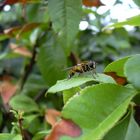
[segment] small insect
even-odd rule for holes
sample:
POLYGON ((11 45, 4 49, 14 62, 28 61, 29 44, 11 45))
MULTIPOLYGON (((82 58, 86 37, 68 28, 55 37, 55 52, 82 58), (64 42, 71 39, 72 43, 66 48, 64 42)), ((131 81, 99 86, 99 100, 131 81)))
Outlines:
POLYGON ((72 77, 77 73, 79 74, 90 71, 93 71, 93 74, 96 74, 96 62, 94 61, 87 61, 83 62, 72 67, 65 69, 68 70, 69 70, 69 74, 68 78, 70 79, 72 77))

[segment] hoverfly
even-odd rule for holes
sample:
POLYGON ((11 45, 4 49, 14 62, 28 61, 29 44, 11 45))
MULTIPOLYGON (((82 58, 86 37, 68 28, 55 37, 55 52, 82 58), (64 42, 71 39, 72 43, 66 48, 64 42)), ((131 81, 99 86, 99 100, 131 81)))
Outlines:
POLYGON ((79 74, 90 71, 93 71, 94 74, 96 74, 96 62, 94 61, 87 61, 83 62, 69 68, 64 69, 67 70, 69 70, 69 74, 68 78, 70 79, 72 77, 77 73, 79 74))

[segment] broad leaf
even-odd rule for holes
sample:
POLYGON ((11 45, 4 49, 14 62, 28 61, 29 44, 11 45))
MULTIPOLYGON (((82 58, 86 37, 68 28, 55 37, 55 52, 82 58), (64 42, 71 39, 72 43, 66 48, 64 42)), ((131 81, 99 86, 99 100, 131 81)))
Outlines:
MULTIPOLYGON (((57 34, 59 31, 62 41, 63 45, 66 47, 70 47, 70 45, 74 39, 78 31, 79 27, 79 25, 82 13, 82 7, 81 0, 48 0, 48 8, 49 12, 53 25, 53 27, 57 34)), ((69 52, 69 48, 67 48, 66 51, 69 52)))
POLYGON ((128 57, 125 57, 113 62, 108 65, 107 66, 104 70, 104 72, 114 72, 119 76, 125 77, 124 72, 124 66, 125 62, 129 59, 127 58, 130 58, 130 56, 126 56, 128 57))
POLYGON ((139 78, 140 74, 140 55, 136 55, 134 56, 129 59, 128 60, 125 65, 124 70, 126 76, 128 81, 135 87, 139 90, 140 90, 140 82, 139 78))
POLYGON ((84 139, 93 140, 101 139, 109 129, 111 129, 120 118, 126 111, 131 99, 136 95, 135 90, 130 89, 125 87, 113 84, 99 84, 99 85, 88 87, 82 90, 80 95, 74 96, 66 103, 62 111, 62 117, 67 119, 71 119, 72 120, 77 124, 84 130, 85 134, 83 132, 83 136, 81 139, 86 140, 84 139))
POLYGON ((10 106, 15 110, 22 110, 26 112, 30 112, 34 111, 38 112, 39 110, 39 109, 36 103, 29 97, 25 95, 16 95, 18 96, 14 96, 10 101, 10 106))
POLYGON ((78 92, 80 91, 80 88, 79 87, 75 87, 77 88, 73 88, 68 90, 63 91, 63 97, 64 105, 69 99, 70 98, 74 95, 79 93, 78 92))
POLYGON ((38 55, 38 60, 37 58, 39 68, 43 76, 43 77, 49 86, 53 85, 54 84, 55 84, 58 79, 63 79, 65 76, 65 72, 64 74, 63 68, 65 67, 66 63, 66 59, 63 51, 61 47, 59 46, 44 46, 46 47, 42 47, 41 46, 40 51, 38 55))
POLYGON ((113 139, 120 140, 139 140, 140 138, 140 129, 138 125, 133 117, 133 114, 132 114, 128 116, 122 121, 118 124, 110 131, 109 132, 105 137, 104 140, 115 140, 113 139))
POLYGON ((54 93, 65 90, 80 86, 81 85, 87 82, 92 81, 106 83, 115 83, 115 81, 109 76, 102 74, 97 74, 96 77, 91 77, 93 76, 87 77, 74 77, 70 79, 67 79, 59 81, 53 86, 48 90, 48 92, 53 93, 54 93))
POLYGON ((126 25, 136 26, 140 26, 140 22, 139 18, 140 20, 140 15, 136 15, 138 16, 135 16, 126 20, 127 21, 119 22, 118 22, 112 25, 107 26, 102 30, 106 30, 105 29, 113 27, 118 28, 122 27, 126 25))

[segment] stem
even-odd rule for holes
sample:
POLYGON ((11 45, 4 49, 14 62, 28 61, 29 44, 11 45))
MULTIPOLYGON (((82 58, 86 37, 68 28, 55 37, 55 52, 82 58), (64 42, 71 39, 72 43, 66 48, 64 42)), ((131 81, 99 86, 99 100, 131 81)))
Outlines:
POLYGON ((22 127, 22 120, 24 119, 20 118, 19 119, 18 121, 20 130, 22 136, 22 140, 25 140, 24 131, 22 127))
POLYGON ((32 57, 30 61, 30 63, 25 66, 25 72, 21 81, 21 91, 23 89, 24 85, 28 78, 28 77, 32 71, 33 67, 35 63, 35 59, 37 52, 36 50, 38 46, 38 44, 36 43, 33 49, 32 57))

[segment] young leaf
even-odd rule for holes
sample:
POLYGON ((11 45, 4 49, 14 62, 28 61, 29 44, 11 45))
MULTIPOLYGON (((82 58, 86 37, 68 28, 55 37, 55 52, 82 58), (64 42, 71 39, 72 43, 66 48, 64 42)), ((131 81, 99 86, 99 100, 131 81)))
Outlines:
POLYGON ((47 136, 46 136, 45 140, 59 140, 61 136, 62 137, 65 136, 69 136, 73 138, 78 137, 82 134, 82 132, 80 128, 75 123, 70 120, 63 119, 61 120, 55 124, 53 128, 52 129, 51 133, 47 136))
MULTIPOLYGON (((82 7, 81 0, 48 0, 48 8, 49 12, 53 25, 53 27, 56 32, 60 32, 60 35, 63 39, 64 46, 69 47, 70 47, 70 45, 74 39, 78 31, 79 27, 79 25, 82 13, 82 7)), ((67 47, 67 53, 69 49, 67 47)))
POLYGON ((87 133, 80 139, 86 140, 84 139, 93 140, 101 139, 109 129, 111 129, 120 118, 126 111, 128 104, 129 106, 130 101, 136 94, 135 90, 134 90, 117 85, 113 84, 101 84, 89 87, 82 90, 80 95, 74 96, 66 103, 62 111, 62 117, 67 119, 71 119, 72 120, 82 128, 88 130, 87 133))
POLYGON ((139 90, 140 90, 140 83, 139 79, 140 73, 140 55, 136 55, 134 56, 129 59, 128 60, 125 65, 124 67, 124 71, 127 78, 130 83, 133 83, 131 84, 139 90))
POLYGON ((133 17, 132 17, 128 19, 127 20, 122 22, 118 22, 112 25, 107 26, 102 30, 106 30, 105 29, 113 27, 118 28, 122 27, 126 25, 136 26, 140 26, 140 22, 139 18, 140 20, 140 15, 138 15, 133 17))
POLYGON ((74 77, 70 79, 67 79, 59 81, 53 86, 48 90, 49 91, 47 92, 54 93, 65 90, 80 86, 81 85, 87 82, 92 81, 106 83, 115 83, 115 81, 111 77, 104 74, 96 74, 98 75, 94 78, 95 77, 74 77))
POLYGON ((133 114, 130 115, 122 121, 117 125, 110 131, 109 132, 104 138, 103 140, 115 140, 113 139, 122 140, 139 140, 140 138, 140 129, 133 116, 133 114))
POLYGON ((29 97, 25 95, 18 95, 16 96, 15 96, 11 99, 9 104, 10 104, 11 107, 15 110, 22 110, 26 112, 31 112, 35 111, 38 112, 39 110, 39 109, 36 103, 29 97))

